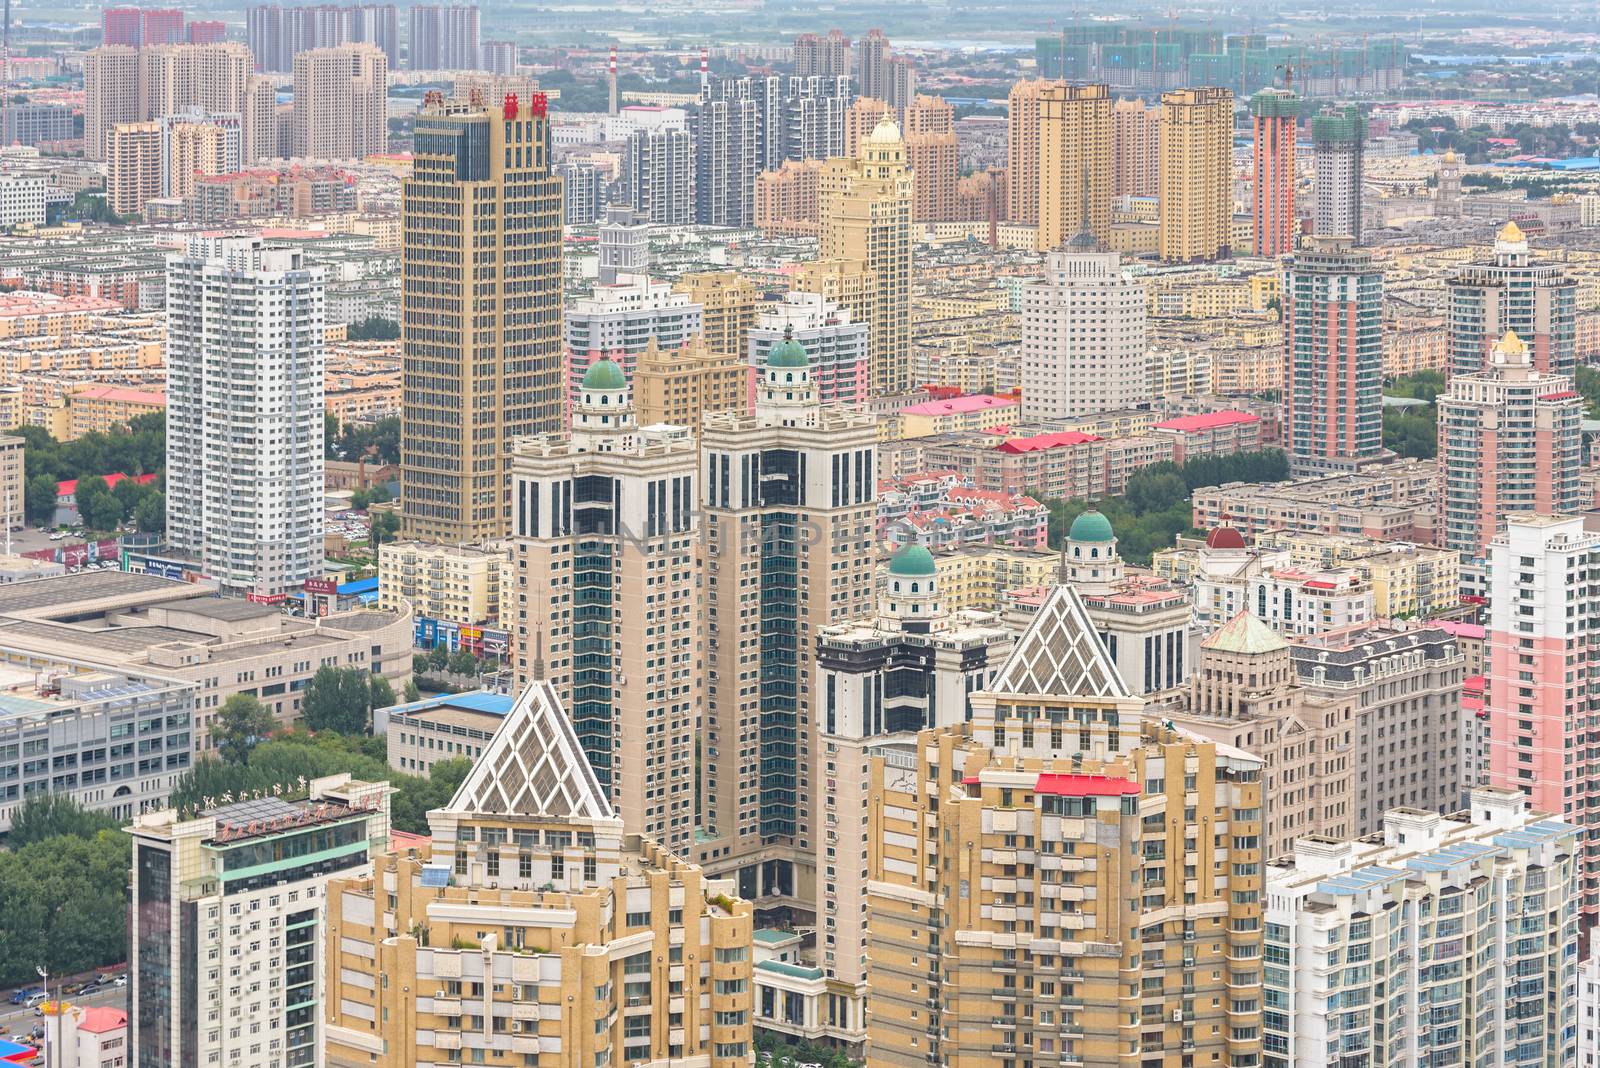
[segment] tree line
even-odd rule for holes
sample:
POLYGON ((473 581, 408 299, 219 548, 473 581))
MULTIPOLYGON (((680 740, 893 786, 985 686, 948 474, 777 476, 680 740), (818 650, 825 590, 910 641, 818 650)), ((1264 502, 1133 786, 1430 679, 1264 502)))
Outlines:
POLYGON ((141 530, 162 530, 166 521, 164 498, 145 508, 142 523, 137 508, 151 494, 161 495, 160 485, 106 488, 103 475, 122 473, 135 476, 164 472, 166 446, 164 413, 149 413, 104 433, 95 431, 70 441, 58 441, 42 427, 24 425, 12 432, 24 440, 25 482, 23 507, 28 522, 42 527, 53 523, 59 481, 78 480, 80 514, 84 497, 97 498, 105 494, 118 494, 115 504, 97 499, 84 516, 86 525, 98 530, 112 530, 130 517, 141 530))

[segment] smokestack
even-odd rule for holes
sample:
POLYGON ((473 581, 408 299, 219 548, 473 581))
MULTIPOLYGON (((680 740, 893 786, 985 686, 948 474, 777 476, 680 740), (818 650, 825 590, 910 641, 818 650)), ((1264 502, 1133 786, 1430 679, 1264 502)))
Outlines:
POLYGON ((610 48, 608 68, 609 100, 609 114, 613 116, 618 115, 617 50, 614 44, 610 48))

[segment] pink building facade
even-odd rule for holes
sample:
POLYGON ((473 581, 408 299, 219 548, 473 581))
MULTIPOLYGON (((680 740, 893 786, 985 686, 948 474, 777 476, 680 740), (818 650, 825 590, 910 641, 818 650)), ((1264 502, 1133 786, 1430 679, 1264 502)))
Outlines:
POLYGON ((1490 786, 1526 793, 1530 807, 1550 812, 1583 829, 1581 910, 1592 920, 1600 911, 1600 834, 1600 769, 1600 764, 1590 754, 1597 717, 1590 707, 1600 696, 1600 679, 1589 678, 1600 662, 1600 599, 1590 581, 1600 562, 1600 534, 1587 532, 1580 517, 1524 514, 1508 517, 1506 529, 1490 542, 1490 598, 1485 705, 1489 727, 1488 764, 1490 786))
POLYGON ((1295 209, 1296 126, 1300 109, 1300 99, 1293 91, 1269 87, 1259 91, 1250 101, 1254 135, 1253 158, 1253 217, 1256 255, 1274 257, 1292 254, 1298 224, 1295 209))

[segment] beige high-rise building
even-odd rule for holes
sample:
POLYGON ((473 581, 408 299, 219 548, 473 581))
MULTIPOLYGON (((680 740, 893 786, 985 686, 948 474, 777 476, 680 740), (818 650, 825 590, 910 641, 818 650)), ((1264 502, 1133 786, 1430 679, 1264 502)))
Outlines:
POLYGON ((1158 105, 1149 105, 1137 98, 1119 98, 1113 106, 1113 195, 1118 196, 1156 197, 1160 195, 1160 142, 1162 108, 1158 105))
POLYGON ((110 46, 90 50, 84 57, 85 85, 85 154, 88 159, 105 160, 106 139, 116 123, 149 121, 197 107, 211 113, 243 113, 247 86, 254 63, 250 50, 239 41, 206 45, 164 45, 136 49, 126 46, 110 46))
POLYGON ((755 281, 745 274, 731 271, 708 271, 683 274, 673 284, 674 291, 688 295, 690 303, 701 306, 701 329, 706 347, 710 352, 734 354, 742 361, 748 345, 748 332, 755 324, 762 295, 755 281))
POLYGON ((644 351, 638 354, 634 378, 638 422, 644 426, 663 424, 698 429, 705 413, 720 411, 745 412, 748 408, 749 367, 740 355, 712 350, 702 335, 697 335, 679 349, 661 348, 653 337, 644 351))
POLYGON ((376 855, 371 876, 334 878, 325 887, 326 929, 316 962, 324 996, 309 1011, 321 1015, 327 1068, 422 1068, 449 1063, 548 1068, 600 1065, 695 1065, 704 1068, 745 1068, 752 1062, 752 910, 730 883, 713 880, 648 836, 632 832, 596 781, 552 683, 538 681, 522 693, 449 803, 429 813, 430 836, 376 855))
POLYGON ((1111 1068, 1261 1063, 1261 763, 1250 755, 1156 724, 1121 680, 1074 587, 1056 586, 986 691, 972 694, 971 721, 918 733, 913 744, 885 743, 873 761, 867 831, 869 841, 867 1065, 871 1068, 987 1068, 1049 1063, 1111 1068))
POLYGON ((857 157, 861 145, 886 115, 891 117, 891 109, 884 100, 863 96, 857 98, 846 112, 845 125, 844 156, 850 158, 857 157))
POLYGON ((243 128, 241 132, 241 156, 246 165, 279 157, 279 123, 276 85, 268 78, 252 75, 248 80, 243 111, 243 128))
POLYGON ((1233 94, 1225 88, 1206 87, 1163 92, 1160 143, 1160 204, 1158 248, 1161 261, 1168 263, 1208 262, 1231 255, 1233 204, 1233 94))
POLYGON ((294 99, 292 149, 294 156, 309 159, 357 159, 387 150, 387 59, 381 48, 371 44, 353 44, 303 51, 294 56, 294 99))
POLYGON ((401 469, 403 527, 408 538, 475 543, 506 537, 511 529, 511 443, 516 439, 556 431, 562 423, 561 251, 563 186, 551 167, 550 129, 543 99, 536 96, 512 110, 497 102, 492 109, 462 101, 427 103, 416 119, 418 145, 411 177, 404 182, 402 270, 402 355, 406 382, 402 400, 401 469))
POLYGON ((1294 839, 1316 834, 1340 840, 1359 834, 1355 803, 1356 767, 1349 740, 1355 722, 1352 700, 1315 693, 1299 685, 1288 642, 1247 610, 1204 639, 1184 698, 1160 709, 1160 714, 1180 727, 1212 740, 1256 755, 1263 760, 1263 854, 1268 864, 1294 855, 1294 839))
POLYGON ((703 629, 696 500, 697 446, 686 427, 638 427, 624 373, 616 363, 603 357, 588 367, 574 405, 570 433, 527 438, 513 446, 515 601, 512 641, 517 686, 547 677, 570 715, 590 768, 625 824, 685 855, 693 848, 695 825, 695 734, 702 684, 697 649, 703 629))
POLYGON ((877 427, 870 414, 820 406, 808 356, 801 344, 788 337, 770 348, 757 389, 754 415, 706 414, 701 441, 703 590, 705 700, 700 732, 701 802, 698 860, 709 873, 737 875, 740 893, 770 915, 804 917, 814 912, 816 837, 812 799, 821 784, 817 768, 820 697, 813 689, 816 638, 820 628, 869 614, 872 602, 877 427))
POLYGON ((786 160, 778 170, 764 171, 756 177, 754 191, 755 226, 768 234, 810 236, 817 234, 819 227, 819 183, 824 160, 786 160))
POLYGON ((1103 244, 1109 244, 1111 232, 1112 164, 1112 100, 1108 86, 1051 84, 1043 86, 1038 99, 1039 129, 1038 251, 1061 249, 1069 239, 1085 229, 1103 244))
POLYGON ((913 174, 913 196, 912 219, 917 222, 952 221, 958 217, 956 188, 959 175, 959 152, 954 123, 954 109, 941 98, 919 94, 906 110, 904 134, 907 162, 913 174))
POLYGON ((159 124, 152 122, 120 123, 112 127, 106 141, 107 176, 106 181, 106 198, 108 207, 119 215, 136 215, 141 212, 146 201, 161 196, 162 176, 162 132, 159 124))
POLYGON ((1036 226, 1039 222, 1041 178, 1040 164, 1041 100, 1046 89, 1063 88, 1064 83, 1034 79, 1020 81, 1013 86, 1008 96, 1008 192, 1007 221, 1036 226))
POLYGON ((912 264, 912 222, 913 178, 906 164, 906 146, 895 123, 886 116, 863 143, 855 159, 829 159, 821 175, 819 260, 800 273, 795 289, 830 296, 817 287, 831 271, 857 274, 862 282, 852 288, 858 303, 844 302, 856 319, 869 323, 869 388, 874 395, 894 395, 910 389, 909 319, 912 264))
POLYGON ((166 196, 187 198, 192 195, 197 178, 230 173, 228 130, 215 123, 182 123, 173 125, 168 132, 165 164, 166 196))

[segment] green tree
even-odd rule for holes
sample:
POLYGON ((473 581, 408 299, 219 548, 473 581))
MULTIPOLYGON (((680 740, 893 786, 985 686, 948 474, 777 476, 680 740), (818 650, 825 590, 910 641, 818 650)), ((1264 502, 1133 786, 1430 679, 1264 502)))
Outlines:
POLYGON ((43 964, 54 975, 68 975, 126 959, 126 910, 124 895, 130 852, 129 837, 117 831, 102 830, 90 837, 67 834, 43 839, 0 854, 0 976, 0 987, 35 982, 34 965, 43 964))
POLYGON ((1395 377, 1388 382, 1383 391, 1386 396, 1424 400, 1430 404, 1434 403, 1437 396, 1446 390, 1445 375, 1441 371, 1427 370, 1413 375, 1395 377))
POLYGON ((444 671, 448 668, 450 654, 448 648, 443 645, 437 645, 427 652, 428 666, 435 671, 444 671))
POLYGON ((370 530, 370 543, 374 550, 386 543, 393 540, 398 533, 400 522, 398 515, 390 511, 384 511, 372 516, 370 530))
POLYGON ((155 492, 147 495, 139 502, 133 514, 134 525, 140 532, 163 534, 166 528, 166 504, 164 492, 155 492))
POLYGON ((449 669, 451 673, 458 675, 470 675, 475 673, 477 669, 477 659, 469 650, 459 649, 449 657, 449 669))
POLYGON ((325 412, 324 424, 325 436, 325 459, 332 460, 342 459, 339 448, 340 424, 336 415, 331 412, 325 412))
POLYGON ((404 701, 407 703, 415 702, 421 699, 420 691, 414 679, 408 679, 403 691, 404 701))
POLYGON ((366 679, 367 673, 359 669, 322 666, 306 688, 302 701, 302 710, 307 728, 316 731, 329 730, 344 734, 362 734, 370 729, 370 694, 366 679))
POLYGON ((397 703, 393 689, 388 679, 381 675, 370 675, 369 686, 369 709, 387 708, 397 703))
POLYGON ((148 495, 157 492, 151 483, 140 483, 136 478, 130 477, 118 481, 111 491, 121 505, 124 517, 134 515, 139 503, 148 495))
POLYGON ((86 810, 68 793, 45 793, 33 796, 15 811, 7 838, 7 845, 14 850, 33 843, 65 835, 91 839, 101 831, 119 831, 122 823, 106 813, 86 810))
POLYGON ((236 765, 247 763, 253 749, 270 735, 276 724, 270 710, 252 695, 240 693, 230 696, 221 706, 211 727, 210 733, 220 757, 225 763, 236 765))
POLYGON ((103 479, 100 489, 86 492, 80 487, 76 494, 77 508, 85 528, 92 531, 107 532, 113 531, 121 525, 125 516, 123 504, 115 494, 103 487, 103 479))
POLYGON ((397 340, 400 336, 400 324, 394 320, 374 315, 357 323, 349 324, 347 331, 347 338, 352 341, 385 340, 397 340))
POLYGON ((47 474, 38 474, 30 477, 25 486, 24 505, 27 520, 31 523, 42 527, 51 525, 54 521, 57 498, 57 481, 47 474))

